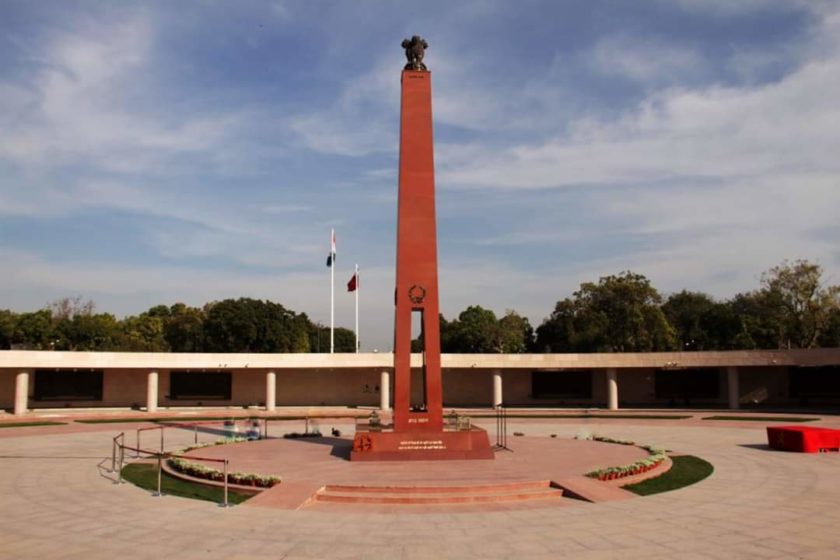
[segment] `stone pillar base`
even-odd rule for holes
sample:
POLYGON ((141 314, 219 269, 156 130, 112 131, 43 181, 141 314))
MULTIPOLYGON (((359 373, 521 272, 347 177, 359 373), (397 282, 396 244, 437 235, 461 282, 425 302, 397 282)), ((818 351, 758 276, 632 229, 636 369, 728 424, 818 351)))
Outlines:
POLYGON ((356 433, 350 459, 352 461, 414 461, 437 460, 491 460, 495 458, 489 443, 489 438, 486 431, 472 426, 471 430, 453 431, 361 431, 356 433))

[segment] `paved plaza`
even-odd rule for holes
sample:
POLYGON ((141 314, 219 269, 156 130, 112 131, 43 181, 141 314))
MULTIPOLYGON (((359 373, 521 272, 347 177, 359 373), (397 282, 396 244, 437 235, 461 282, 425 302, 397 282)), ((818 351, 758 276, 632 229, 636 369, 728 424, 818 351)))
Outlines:
MULTIPOLYGON (((419 513, 404 505, 388 511, 366 508, 281 510, 243 505, 226 509, 214 504, 167 496, 158 498, 130 484, 114 485, 110 467, 111 438, 122 429, 133 435, 136 424, 4 429, 0 435, 0 559, 178 558, 376 559, 475 558, 756 558, 840 559, 840 454, 800 454, 769 451, 763 424, 692 421, 510 419, 509 431, 522 431, 529 438, 570 438, 583 431, 655 445, 705 458, 716 466, 712 476, 696 485, 666 494, 595 504, 580 502, 568 507, 531 507, 486 511, 453 508, 447 512, 419 513)), ((167 435, 167 448, 192 443, 192 432, 167 435)), ((818 425, 840 428, 840 419, 826 416, 818 425)), ((406 464, 393 464, 394 469, 413 468, 406 464)), ((515 451, 517 437, 508 439, 515 451)))

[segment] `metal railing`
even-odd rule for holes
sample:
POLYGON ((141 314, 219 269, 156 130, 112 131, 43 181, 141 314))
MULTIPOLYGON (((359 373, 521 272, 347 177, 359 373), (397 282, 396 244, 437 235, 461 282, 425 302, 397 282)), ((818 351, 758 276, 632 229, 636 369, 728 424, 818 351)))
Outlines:
MULTIPOLYGON (((189 456, 165 451, 167 428, 188 429, 193 431, 193 443, 198 444, 200 426, 215 425, 223 424, 221 432, 227 435, 235 435, 238 431, 226 429, 228 420, 216 420, 189 422, 163 422, 155 426, 139 428, 135 430, 135 447, 125 445, 125 431, 113 437, 112 444, 111 473, 117 473, 116 485, 124 483, 122 473, 126 461, 125 451, 133 452, 133 459, 152 458, 157 459, 157 489, 153 496, 163 496, 162 485, 163 461, 174 458, 181 458, 198 461, 223 463, 223 502, 218 505, 225 507, 229 507, 229 459, 189 456), (141 433, 160 429, 159 450, 154 451, 141 448, 141 433)), ((232 420, 235 428, 237 420, 251 424, 252 429, 256 424, 260 426, 258 433, 259 439, 267 439, 269 435, 269 418, 243 418, 232 420)), ((310 418, 306 417, 306 430, 308 434, 310 427, 310 418)), ((283 418, 275 419, 281 421, 288 420, 283 418)))
POLYGON ((470 431, 472 428, 472 422, 471 417, 466 415, 457 413, 454 409, 449 414, 444 417, 444 429, 447 429, 451 431, 470 431))
MULTIPOLYGON (((157 489, 152 496, 163 496, 162 485, 163 461, 174 458, 182 458, 197 461, 223 463, 222 483, 223 489, 223 500, 219 505, 225 507, 229 507, 229 459, 225 458, 200 457, 169 452, 165 451, 166 437, 165 439, 166 428, 192 429, 194 433, 194 443, 198 444, 198 433, 200 425, 218 424, 219 420, 206 422, 184 423, 167 423, 152 427, 138 428, 135 434, 136 446, 132 447, 125 444, 125 432, 121 432, 112 439, 112 456, 110 472, 117 473, 117 484, 124 483, 122 473, 126 463, 126 451, 133 452, 135 459, 145 458, 155 458, 157 462, 157 489), (142 449, 141 444, 141 433, 149 430, 160 430, 159 450, 142 449)), ((268 438, 268 419, 263 419, 261 434, 262 438, 268 438)), ((254 422, 250 418, 248 422, 254 422)))
MULTIPOLYGON (((160 430, 160 450, 163 451, 165 446, 165 428, 175 428, 192 430, 194 434, 193 443, 198 444, 199 429, 201 426, 218 425, 225 420, 211 420, 209 421, 185 422, 162 422, 155 426, 140 428, 136 429, 135 448, 141 448, 141 433, 153 430, 160 430)), ((253 424, 257 423, 260 427, 258 431, 258 435, 259 439, 268 439, 269 435, 269 419, 254 418, 250 418, 243 421, 253 424)), ((223 429, 219 431, 227 435, 231 435, 239 432, 234 431, 230 434, 228 430, 223 429)), ((246 430, 245 434, 249 433, 246 430)), ((234 419, 234 426, 236 421, 234 419)))
POLYGON ((496 442, 495 449, 501 450, 514 451, 507 446, 507 412, 506 407, 502 404, 496 405, 496 442))

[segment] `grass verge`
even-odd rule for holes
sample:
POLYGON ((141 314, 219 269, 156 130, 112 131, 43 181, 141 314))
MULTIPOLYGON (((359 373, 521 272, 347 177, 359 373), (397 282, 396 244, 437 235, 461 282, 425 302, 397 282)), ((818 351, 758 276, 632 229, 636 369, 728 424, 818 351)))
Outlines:
POLYGON ((152 422, 155 420, 151 419, 139 419, 134 418, 130 419, 84 419, 74 420, 75 423, 88 424, 99 424, 122 423, 131 423, 152 422))
POLYGON ((795 423, 802 422, 808 422, 820 420, 820 418, 812 417, 786 417, 764 416, 731 416, 719 415, 701 418, 704 420, 737 421, 773 422, 791 422, 795 423))
POLYGON ((180 422, 184 423, 206 421, 217 421, 221 422, 227 419, 227 417, 172 417, 170 418, 112 418, 90 419, 85 419, 73 420, 78 423, 89 424, 131 423, 141 423, 145 422, 150 423, 175 422, 180 422))
POLYGON ((712 474, 714 468, 712 464, 696 456, 687 455, 671 457, 673 465, 669 471, 655 478, 649 479, 635 484, 623 486, 622 488, 642 496, 660 493, 678 489, 697 483, 712 474))
POLYGON ((8 423, 4 423, 0 424, 0 428, 9 428, 26 427, 43 426, 47 426, 66 425, 66 422, 44 421, 35 421, 33 422, 26 422, 8 423))
MULTIPOLYGON (((171 476, 164 472, 162 476, 162 492, 166 495, 170 495, 219 503, 223 503, 223 489, 185 481, 171 476)), ((122 471, 123 478, 139 487, 153 492, 157 490, 157 466, 145 463, 132 463, 125 466, 122 471)), ((234 505, 242 503, 252 496, 229 491, 228 496, 229 504, 234 505)))
MULTIPOLYGON (((221 416, 190 416, 147 418, 115 418, 83 419, 73 420, 78 423, 89 424, 132 423, 152 422, 150 423, 182 423, 214 421, 221 422, 231 418, 239 422, 255 419, 276 421, 281 420, 307 420, 306 416, 233 416, 219 415, 221 416)), ((331 419, 342 420, 352 420, 357 417, 363 416, 309 416, 309 421, 318 421, 331 419)))

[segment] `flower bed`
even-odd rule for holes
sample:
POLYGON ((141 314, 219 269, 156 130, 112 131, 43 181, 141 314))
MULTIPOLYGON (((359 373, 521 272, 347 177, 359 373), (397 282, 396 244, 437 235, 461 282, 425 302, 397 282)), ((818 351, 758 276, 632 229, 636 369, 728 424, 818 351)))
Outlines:
POLYGON ((322 433, 318 430, 310 432, 295 432, 285 433, 282 438, 288 439, 311 438, 322 437, 322 433))
POLYGON ((593 435, 590 439, 596 441, 607 443, 611 443, 623 445, 630 445, 628 446, 636 445, 634 441, 626 440, 620 440, 607 437, 603 436, 593 435))
MULTIPOLYGON (((648 457, 629 464, 593 470, 584 475, 591 478, 596 478, 603 481, 618 479, 644 473, 658 467, 666 458, 666 453, 663 449, 653 446, 639 446, 650 453, 648 457)), ((587 439, 595 441, 624 445, 636 445, 635 442, 626 440, 618 440, 606 437, 594 435, 588 435, 584 437, 576 436, 576 439, 587 439)))
MULTIPOLYGON (((178 472, 188 476, 218 482, 224 482, 224 472, 219 469, 190 461, 181 457, 172 457, 167 460, 168 466, 178 472)), ((269 488, 282 482, 282 478, 277 476, 266 476, 250 473, 233 472, 228 474, 228 483, 232 484, 262 488, 269 488)), ((190 446, 182 450, 180 454, 206 447, 247 441, 247 438, 236 437, 190 446)))

